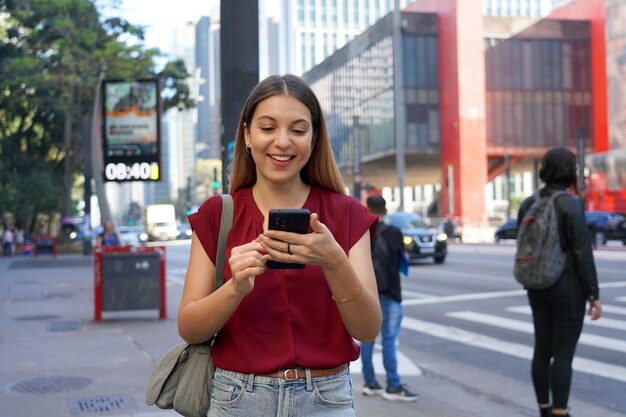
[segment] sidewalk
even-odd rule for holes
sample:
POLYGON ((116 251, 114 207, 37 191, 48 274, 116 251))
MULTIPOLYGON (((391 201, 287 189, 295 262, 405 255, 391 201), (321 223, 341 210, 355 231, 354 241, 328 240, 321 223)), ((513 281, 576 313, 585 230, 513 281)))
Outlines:
MULTIPOLYGON (((147 406, 145 402, 146 383, 155 363, 172 345, 180 342, 176 326, 176 313, 179 300, 168 295, 168 319, 159 321, 157 312, 116 312, 101 322, 94 322, 93 284, 94 280, 92 258, 81 255, 62 255, 58 257, 26 257, 0 258, 0 404, 0 417, 67 417, 76 416, 175 417, 177 413, 147 406)), ((358 416, 431 417, 463 417, 532 416, 536 414, 528 386, 520 387, 518 381, 493 376, 457 363, 445 362, 431 352, 420 352, 422 375, 403 378, 404 382, 420 395, 419 401, 412 403, 392 403, 379 398, 364 397, 360 392, 363 382, 361 374, 353 372, 353 387, 358 416), (510 389, 511 397, 506 399, 481 391, 474 381, 481 381, 480 387, 488 386, 498 393, 510 389)), ((573 400, 572 405, 579 415, 613 417, 621 415, 573 400)))

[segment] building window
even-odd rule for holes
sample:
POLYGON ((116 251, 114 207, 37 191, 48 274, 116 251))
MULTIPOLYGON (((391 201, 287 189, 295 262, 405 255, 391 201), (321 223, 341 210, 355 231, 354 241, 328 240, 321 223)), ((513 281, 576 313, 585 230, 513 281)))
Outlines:
POLYGON ((329 36, 326 32, 322 35, 323 39, 323 49, 324 59, 331 53, 329 45, 329 36))
POLYGON ((307 70, 311 68, 317 64, 316 54, 315 41, 315 33, 310 33, 309 36, 309 54, 310 58, 309 65, 308 64, 307 70))
POLYGON ((305 72, 307 68, 306 56, 307 58, 306 49, 306 36, 305 32, 300 34, 300 38, 301 62, 301 72, 305 72))
POLYGON ((309 0, 309 25, 312 26, 316 26, 315 9, 315 0, 309 0))
POLYGON ((298 0, 297 7, 297 11, 298 21, 300 26, 304 26, 305 24, 305 17, 304 4, 304 0, 298 0))

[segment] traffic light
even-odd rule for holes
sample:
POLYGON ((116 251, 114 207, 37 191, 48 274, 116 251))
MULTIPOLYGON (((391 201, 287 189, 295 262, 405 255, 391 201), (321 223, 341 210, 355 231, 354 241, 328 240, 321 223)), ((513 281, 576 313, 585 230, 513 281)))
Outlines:
POLYGON ((214 167, 213 170, 213 174, 214 179, 213 184, 213 189, 215 190, 219 189, 219 185, 218 174, 217 168, 214 167))

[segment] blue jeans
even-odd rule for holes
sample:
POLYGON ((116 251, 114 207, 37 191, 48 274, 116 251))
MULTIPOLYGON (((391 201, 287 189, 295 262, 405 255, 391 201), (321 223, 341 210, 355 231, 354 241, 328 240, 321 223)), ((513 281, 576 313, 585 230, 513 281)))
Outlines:
MULTIPOLYGON (((379 296, 382 312, 382 325, 381 329, 383 362, 386 373, 386 378, 387 386, 391 388, 396 388, 400 386, 400 378, 397 369, 397 358, 396 351, 397 339, 403 314, 402 304, 383 295, 379 294, 379 296)), ((361 357, 363 372, 363 376, 366 383, 371 383, 376 382, 376 378, 372 362, 372 358, 374 342, 367 344, 361 344, 361 357)))
POLYGON ((302 416, 325 417, 355 417, 354 404, 349 369, 334 375, 322 377, 311 378, 309 373, 306 379, 289 380, 239 373, 216 368, 211 393, 211 401, 208 417, 244 416, 248 417, 285 416, 293 417, 302 416))

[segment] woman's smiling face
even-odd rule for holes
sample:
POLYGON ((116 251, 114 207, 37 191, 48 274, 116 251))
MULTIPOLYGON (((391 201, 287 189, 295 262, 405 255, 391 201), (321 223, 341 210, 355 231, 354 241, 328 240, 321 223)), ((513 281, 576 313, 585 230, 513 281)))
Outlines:
POLYGON ((257 181, 264 180, 277 184, 285 184, 295 180, 300 181, 300 171, 306 164, 311 154, 313 137, 313 129, 310 111, 302 102, 290 95, 275 95, 260 102, 256 108, 250 126, 246 126, 245 133, 246 144, 250 149, 256 165, 257 181))

